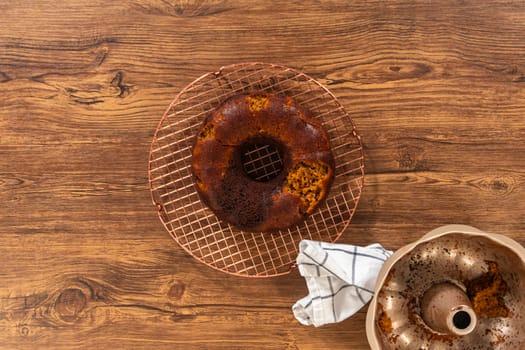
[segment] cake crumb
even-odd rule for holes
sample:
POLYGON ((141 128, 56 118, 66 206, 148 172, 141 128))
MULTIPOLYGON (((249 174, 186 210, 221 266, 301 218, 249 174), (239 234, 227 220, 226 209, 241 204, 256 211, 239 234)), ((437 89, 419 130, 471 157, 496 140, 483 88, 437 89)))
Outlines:
POLYGON ((283 188, 283 192, 291 193, 298 196, 307 207, 307 213, 311 213, 315 207, 324 196, 323 184, 327 181, 330 175, 328 166, 320 162, 310 162, 302 161, 293 166, 288 173, 283 188))
POLYGON ((392 320, 388 316, 384 310, 383 306, 380 304, 378 304, 379 312, 378 324, 380 329, 382 330, 384 334, 388 334, 392 332, 393 331, 392 320))
POLYGON ((204 139, 212 137, 214 133, 214 125, 210 123, 210 124, 205 125, 201 130, 199 134, 199 138, 204 139))
POLYGON ((467 293, 470 299, 475 312, 482 317, 494 318, 497 317, 509 317, 509 311, 504 302, 504 297, 507 293, 509 288, 506 282, 504 281, 498 268, 498 263, 491 261, 487 261, 489 267, 488 271, 480 276, 466 283, 467 289, 467 293))
POLYGON ((249 96, 247 97, 248 103, 248 107, 251 112, 257 112, 267 107, 269 103, 269 99, 267 97, 263 96, 249 96))

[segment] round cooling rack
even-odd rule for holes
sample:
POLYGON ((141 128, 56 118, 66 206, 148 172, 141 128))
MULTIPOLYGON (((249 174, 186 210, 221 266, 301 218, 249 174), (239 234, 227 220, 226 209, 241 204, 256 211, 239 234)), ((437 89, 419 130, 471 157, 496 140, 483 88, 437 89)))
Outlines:
MULTIPOLYGON (((364 157, 360 138, 350 117, 332 93, 314 79, 299 71, 278 65, 261 63, 243 63, 222 67, 218 71, 205 74, 183 89, 173 101, 159 123, 151 145, 149 164, 149 179, 152 199, 157 208, 161 221, 174 239, 189 253, 200 261, 218 270, 235 275, 251 277, 269 277, 289 273, 295 265, 299 242, 304 239, 334 242, 339 238, 349 223, 356 209, 362 191, 364 172, 364 157), (218 219, 212 211, 201 201, 194 185, 191 167, 192 147, 196 136, 207 114, 227 99, 237 94, 264 92, 289 96, 311 111, 322 124, 329 136, 336 165, 335 178, 328 196, 315 212, 299 225, 274 233, 246 232, 218 219)), ((243 157, 244 166, 251 177, 263 179, 280 167, 281 160, 277 152, 263 144, 260 148, 247 150, 243 157)))

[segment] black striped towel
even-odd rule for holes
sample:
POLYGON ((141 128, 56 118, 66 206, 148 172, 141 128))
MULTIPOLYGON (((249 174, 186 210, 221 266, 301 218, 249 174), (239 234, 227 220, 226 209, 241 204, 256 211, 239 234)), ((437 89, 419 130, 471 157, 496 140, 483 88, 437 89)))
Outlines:
POLYGON ((303 324, 318 326, 339 322, 351 316, 369 302, 373 296, 376 279, 380 269, 386 260, 393 253, 378 244, 362 247, 350 245, 304 240, 300 242, 297 263, 300 273, 305 279, 309 291, 308 295, 295 303, 292 309, 297 320, 303 324))

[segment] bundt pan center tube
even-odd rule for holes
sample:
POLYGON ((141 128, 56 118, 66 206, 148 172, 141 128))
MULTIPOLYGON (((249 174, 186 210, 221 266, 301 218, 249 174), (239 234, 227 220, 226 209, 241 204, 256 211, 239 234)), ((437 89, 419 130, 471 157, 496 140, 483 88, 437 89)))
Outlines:
POLYGON ((436 283, 426 291, 421 300, 421 316, 423 320, 429 327, 437 332, 454 335, 465 335, 471 333, 474 329, 477 323, 477 316, 473 309, 470 301, 465 290, 458 286, 450 282, 436 283))

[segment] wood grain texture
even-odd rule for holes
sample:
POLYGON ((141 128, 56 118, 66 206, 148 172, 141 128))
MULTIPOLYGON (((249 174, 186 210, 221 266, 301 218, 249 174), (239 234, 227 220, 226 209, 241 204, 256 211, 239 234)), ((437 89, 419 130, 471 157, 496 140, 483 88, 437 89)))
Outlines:
POLYGON ((0 1, 0 246, 0 349, 367 349, 364 324, 365 309, 343 323, 317 328, 299 326, 291 312, 291 305, 308 292, 298 272, 274 279, 244 279, 223 274, 196 262, 174 243, 162 226, 148 195, 147 168, 149 146, 157 123, 176 93, 198 76, 224 65, 244 61, 266 61, 301 69, 326 84, 353 116, 364 142, 367 172, 362 200, 342 242, 362 245, 378 242, 393 250, 448 222, 469 224, 484 230, 505 234, 525 245, 525 3, 516 1, 273 1, 135 0, 122 2, 102 1, 42 1, 0 1))

